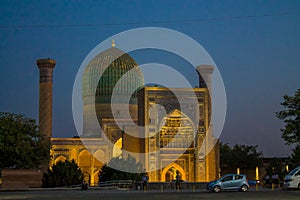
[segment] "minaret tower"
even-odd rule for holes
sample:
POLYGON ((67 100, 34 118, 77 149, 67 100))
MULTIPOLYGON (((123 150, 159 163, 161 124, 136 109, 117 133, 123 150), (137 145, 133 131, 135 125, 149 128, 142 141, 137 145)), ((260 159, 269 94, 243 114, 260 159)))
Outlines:
POLYGON ((212 74, 214 70, 214 66, 210 65, 199 65, 201 66, 197 66, 197 70, 200 76, 199 77, 199 87, 202 88, 208 88, 210 92, 212 89, 212 74))
POLYGON ((210 65, 201 65, 196 67, 199 74, 199 84, 200 88, 207 88, 208 90, 208 112, 207 114, 208 120, 206 125, 207 129, 205 142, 206 148, 206 179, 209 180, 213 180, 219 178, 219 162, 220 164, 219 157, 219 141, 218 139, 214 137, 213 133, 212 114, 212 75, 214 70, 214 66, 210 65))
POLYGON ((56 64, 56 61, 52 59, 48 58, 49 59, 38 59, 37 61, 37 65, 39 69, 40 73, 39 86, 39 131, 46 137, 44 138, 50 139, 52 136, 52 90, 53 74, 53 70, 56 64))

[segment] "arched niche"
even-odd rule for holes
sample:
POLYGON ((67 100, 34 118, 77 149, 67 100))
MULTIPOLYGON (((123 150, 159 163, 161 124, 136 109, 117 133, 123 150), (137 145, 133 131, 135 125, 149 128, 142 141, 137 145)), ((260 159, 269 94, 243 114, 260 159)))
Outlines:
POLYGON ((102 150, 98 150, 94 153, 93 157, 94 155, 94 166, 97 167, 101 167, 105 161, 106 157, 105 159, 105 152, 102 150))
POLYGON ((91 166, 91 154, 86 150, 84 150, 80 152, 78 158, 78 163, 79 167, 87 167, 91 166))
POLYGON ((76 163, 77 161, 77 150, 73 148, 70 152, 70 158, 71 162, 73 159, 76 163))
POLYGON ((55 159, 54 164, 56 164, 60 161, 65 162, 66 158, 67 157, 61 155, 59 156, 55 159))
POLYGON ((193 149, 194 144, 194 140, 195 132, 193 123, 191 119, 186 115, 177 109, 176 109, 171 112, 165 117, 163 119, 160 124, 160 148, 187 148, 192 147, 193 149))

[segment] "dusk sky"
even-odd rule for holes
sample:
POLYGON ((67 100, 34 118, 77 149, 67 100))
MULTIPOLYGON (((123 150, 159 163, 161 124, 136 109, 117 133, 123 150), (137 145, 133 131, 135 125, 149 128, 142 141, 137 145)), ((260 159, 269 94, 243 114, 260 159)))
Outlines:
MULTIPOLYGON (((225 124, 220 140, 231 145, 238 144, 257 145, 265 156, 288 156, 292 148, 284 144, 280 129, 283 124, 275 117, 275 112, 282 109, 280 104, 285 94, 292 95, 300 86, 299 76, 300 72, 300 1, 228 1, 86 1, 25 1, 1 0, 0 5, 0 64, 1 68, 0 79, 0 111, 20 113, 38 120, 38 94, 39 72, 35 61, 40 58, 51 58, 56 60, 57 64, 54 71, 53 92, 53 137, 72 137, 77 135, 72 116, 72 91, 76 74, 82 62, 92 49, 105 39, 126 30, 144 27, 161 27, 175 30, 185 34, 192 38, 202 45, 214 60, 223 78, 227 97, 227 112, 225 124)), ((193 72, 187 62, 168 53, 152 50, 147 50, 129 53, 140 64, 155 62, 171 66, 182 72, 195 86, 198 82, 197 74, 193 72)))

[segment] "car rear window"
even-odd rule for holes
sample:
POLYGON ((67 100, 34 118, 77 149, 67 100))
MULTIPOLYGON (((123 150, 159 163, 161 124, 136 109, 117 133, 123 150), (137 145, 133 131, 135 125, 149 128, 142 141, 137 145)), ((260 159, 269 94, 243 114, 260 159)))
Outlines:
POLYGON ((243 179, 243 176, 239 175, 235 175, 235 180, 243 179))

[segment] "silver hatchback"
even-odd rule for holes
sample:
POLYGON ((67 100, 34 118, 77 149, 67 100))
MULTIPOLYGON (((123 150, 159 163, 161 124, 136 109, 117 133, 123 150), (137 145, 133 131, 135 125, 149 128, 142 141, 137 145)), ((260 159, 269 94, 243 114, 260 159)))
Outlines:
POLYGON ((213 192, 219 192, 222 190, 237 190, 245 192, 246 191, 250 188, 249 187, 248 181, 246 175, 242 174, 228 174, 226 175, 225 175, 219 179, 218 180, 212 181, 207 184, 207 190, 209 190, 213 192))

